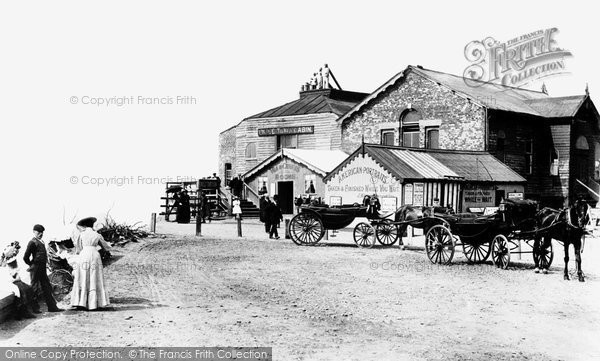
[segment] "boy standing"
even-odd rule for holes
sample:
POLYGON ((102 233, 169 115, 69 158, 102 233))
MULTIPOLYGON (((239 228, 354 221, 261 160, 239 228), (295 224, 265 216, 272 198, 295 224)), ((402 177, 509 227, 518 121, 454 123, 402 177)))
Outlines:
POLYGON ((24 260, 27 265, 29 265, 29 270, 31 277, 31 287, 36 291, 43 294, 49 312, 59 312, 64 310, 57 307, 56 302, 52 294, 52 289, 46 272, 47 254, 45 246, 41 240, 45 230, 42 225, 36 224, 33 229, 34 238, 31 239, 24 254, 24 260))

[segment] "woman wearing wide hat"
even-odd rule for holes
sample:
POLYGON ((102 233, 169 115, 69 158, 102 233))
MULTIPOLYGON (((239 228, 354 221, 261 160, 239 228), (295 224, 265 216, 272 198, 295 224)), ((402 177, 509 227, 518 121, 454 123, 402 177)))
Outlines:
POLYGON ((92 229, 97 218, 92 217, 81 219, 77 224, 77 228, 81 231, 74 243, 77 255, 73 271, 74 281, 71 296, 71 306, 85 308, 89 310, 105 307, 109 305, 109 298, 105 286, 101 256, 97 248, 99 246, 106 248, 110 248, 101 235, 92 229))

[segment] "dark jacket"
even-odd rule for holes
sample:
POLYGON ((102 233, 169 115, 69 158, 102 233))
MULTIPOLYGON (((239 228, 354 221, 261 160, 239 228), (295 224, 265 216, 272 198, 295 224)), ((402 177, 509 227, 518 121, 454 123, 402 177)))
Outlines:
POLYGON ((276 223, 277 223, 283 219, 283 217, 281 211, 279 207, 276 203, 270 202, 266 208, 266 218, 269 220, 271 224, 276 223))
POLYGON ((259 217, 261 222, 265 222, 268 220, 267 217, 266 212, 268 204, 269 204, 264 197, 261 197, 259 201, 259 217))
POLYGON ((35 265, 46 267, 47 259, 47 252, 45 246, 41 241, 36 238, 32 238, 29 242, 23 257, 25 263, 30 266, 35 265))

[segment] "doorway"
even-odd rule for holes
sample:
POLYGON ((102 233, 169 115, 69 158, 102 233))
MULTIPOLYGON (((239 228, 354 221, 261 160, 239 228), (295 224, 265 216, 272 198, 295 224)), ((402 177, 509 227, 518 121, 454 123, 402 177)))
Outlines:
POLYGON ((285 181, 283 182, 278 182, 278 187, 279 206, 283 214, 293 214, 293 181, 285 181))

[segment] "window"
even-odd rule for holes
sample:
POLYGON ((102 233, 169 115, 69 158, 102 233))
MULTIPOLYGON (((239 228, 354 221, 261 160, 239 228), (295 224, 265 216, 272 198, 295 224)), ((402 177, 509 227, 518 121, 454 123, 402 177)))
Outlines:
POLYGON ((246 147, 245 156, 248 159, 255 159, 256 157, 256 144, 254 143, 248 143, 246 147))
POLYGON ((529 139, 525 141, 525 147, 524 151, 525 155, 525 170, 526 174, 532 174, 533 172, 533 139, 529 139))
POLYGON ((268 183, 268 177, 258 177, 258 194, 261 195, 267 193, 268 193, 267 185, 268 183))
POLYGON ((277 150, 281 149, 282 148, 297 148, 298 139, 298 135, 294 134, 295 135, 278 135, 277 138, 277 150))
POLYGON ((305 178, 305 193, 310 194, 315 194, 316 192, 315 186, 316 180, 316 175, 312 174, 314 175, 306 175, 305 178))
POLYGON ((555 176, 557 176, 559 173, 558 151, 554 148, 550 148, 550 175, 555 176))
POLYGON ((395 139, 394 130, 392 129, 381 130, 381 144, 384 145, 394 145, 394 137, 395 139))
POLYGON ((437 127, 426 128, 426 142, 425 147, 429 149, 439 149, 439 128, 437 127))
POLYGON ((578 150, 589 150, 589 145, 587 140, 585 136, 579 136, 576 142, 575 147, 578 150))
POLYGON ((413 109, 408 109, 403 112, 400 118, 401 130, 402 138, 402 146, 407 147, 420 147, 420 139, 419 120, 422 118, 419 112, 413 109))
POLYGON ((224 170, 225 180, 224 184, 229 184, 229 182, 232 178, 232 167, 231 163, 225 163, 224 170))

